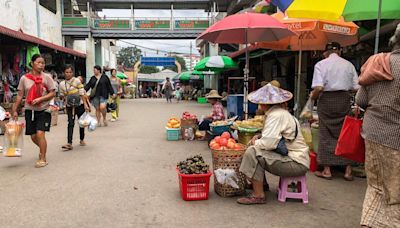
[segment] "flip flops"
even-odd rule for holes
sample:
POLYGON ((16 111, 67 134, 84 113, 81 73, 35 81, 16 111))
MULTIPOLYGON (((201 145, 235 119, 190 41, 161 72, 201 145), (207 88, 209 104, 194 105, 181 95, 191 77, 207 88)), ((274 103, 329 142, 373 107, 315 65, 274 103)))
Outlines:
POLYGON ((48 165, 48 162, 46 161, 40 160, 36 162, 35 167, 36 168, 40 168, 44 167, 48 165))
POLYGON ((72 150, 73 148, 74 147, 70 144, 65 144, 67 145, 63 145, 62 148, 64 150, 72 150))
POLYGON ((332 180, 332 176, 328 176, 324 174, 324 173, 320 171, 317 171, 313 174, 316 174, 314 175, 320 178, 322 178, 328 180, 332 180))
POLYGON ((264 197, 255 197, 250 195, 250 196, 239 198, 237 201, 237 203, 245 205, 263 204, 266 204, 266 198, 264 197))

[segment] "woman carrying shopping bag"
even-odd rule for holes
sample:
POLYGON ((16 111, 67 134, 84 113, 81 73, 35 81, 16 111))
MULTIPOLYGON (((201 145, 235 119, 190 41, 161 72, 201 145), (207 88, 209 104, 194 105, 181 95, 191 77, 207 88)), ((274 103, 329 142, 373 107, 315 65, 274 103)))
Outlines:
POLYGON ((51 75, 44 73, 45 65, 45 60, 41 55, 37 54, 32 56, 30 64, 32 68, 30 72, 21 77, 18 88, 18 94, 13 107, 13 116, 16 121, 18 117, 18 110, 24 96, 26 97, 25 104, 26 135, 30 135, 33 142, 38 146, 40 151, 39 155, 39 159, 36 163, 35 167, 38 168, 44 167, 48 164, 46 156, 47 150, 47 141, 45 135, 45 131, 50 131, 51 120, 50 101, 55 97, 55 85, 51 75))
MULTIPOLYGON (((67 150, 73 150, 72 142, 73 136, 73 131, 75 123, 75 115, 79 119, 82 115, 84 113, 89 111, 89 106, 86 101, 85 97, 85 93, 84 86, 78 78, 74 77, 74 73, 72 65, 67 65, 64 70, 64 74, 65 80, 59 83, 59 88, 60 94, 63 99, 66 106, 66 110, 68 118, 67 144, 62 146, 62 149, 67 150)), ((80 127, 80 146, 85 146, 86 144, 84 140, 85 136, 85 129, 80 127)))

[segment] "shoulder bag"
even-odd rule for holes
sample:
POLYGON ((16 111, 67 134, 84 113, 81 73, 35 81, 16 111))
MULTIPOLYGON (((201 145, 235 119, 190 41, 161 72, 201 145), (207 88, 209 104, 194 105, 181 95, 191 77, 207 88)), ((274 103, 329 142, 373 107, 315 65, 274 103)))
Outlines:
MULTIPOLYGON (((288 150, 286 144, 285 139, 286 138, 282 137, 279 142, 276 149, 275 148, 275 152, 284 156, 287 156, 289 151, 288 150)), ((295 126, 296 124, 295 134, 295 138, 292 140, 295 140, 297 138, 298 134, 298 126, 296 121, 294 118, 295 126)))
POLYGON ((81 102, 81 98, 79 94, 69 94, 71 86, 72 85, 65 80, 64 83, 65 81, 66 95, 66 102, 68 107, 70 107, 74 108, 80 106, 81 102), (67 88, 67 83, 70 86, 68 87, 67 88))
POLYGON ((92 88, 91 87, 90 98, 94 98, 95 97, 98 84, 102 77, 101 75, 100 77, 96 82, 95 86, 92 88))

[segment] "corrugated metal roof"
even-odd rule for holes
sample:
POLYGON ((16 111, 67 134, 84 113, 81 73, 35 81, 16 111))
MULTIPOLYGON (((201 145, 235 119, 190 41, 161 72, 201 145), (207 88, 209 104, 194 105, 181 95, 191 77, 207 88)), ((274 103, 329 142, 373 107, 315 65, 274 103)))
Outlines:
POLYGON ((2 34, 21 40, 35 44, 41 45, 52 49, 79 57, 85 58, 86 54, 76 51, 72 49, 60 46, 41 39, 34 36, 29 35, 22 32, 13 30, 3 26, 0 26, 0 34, 2 34))

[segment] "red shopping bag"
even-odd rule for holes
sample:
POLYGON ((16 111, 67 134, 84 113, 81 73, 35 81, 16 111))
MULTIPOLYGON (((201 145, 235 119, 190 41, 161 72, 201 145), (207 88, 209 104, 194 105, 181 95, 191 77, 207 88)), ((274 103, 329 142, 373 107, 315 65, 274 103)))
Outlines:
POLYGON ((335 152, 335 155, 339 156, 358 162, 363 163, 365 160, 365 145, 364 140, 361 135, 361 131, 363 120, 357 118, 358 115, 356 113, 356 117, 347 116, 346 117, 339 137, 335 152))

